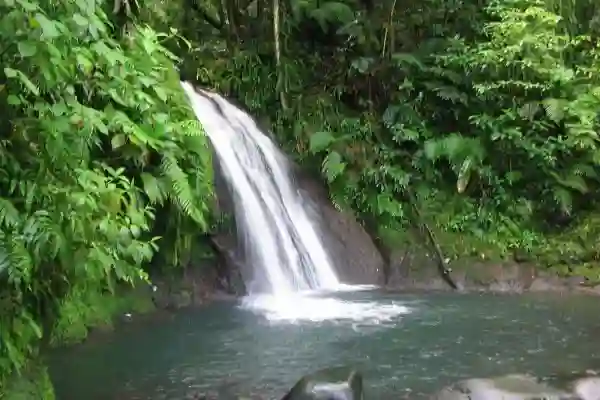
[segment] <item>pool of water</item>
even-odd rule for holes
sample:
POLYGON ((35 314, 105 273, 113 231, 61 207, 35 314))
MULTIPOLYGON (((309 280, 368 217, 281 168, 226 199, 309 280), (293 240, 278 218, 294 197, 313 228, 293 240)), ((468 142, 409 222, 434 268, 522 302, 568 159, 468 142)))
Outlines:
POLYGON ((431 294, 387 294, 371 292, 341 294, 347 301, 372 302, 386 306, 403 304, 409 312, 379 323, 374 317, 361 323, 351 320, 322 321, 272 322, 233 303, 216 303, 200 309, 182 311, 169 316, 125 325, 116 332, 52 354, 50 367, 59 400, 183 400, 202 394, 219 399, 279 399, 303 375, 323 367, 351 365, 363 372, 369 399, 423 399, 444 385, 460 379, 512 373, 531 373, 542 376, 575 372, 598 367, 600 363, 600 319, 598 299, 584 296, 532 295, 527 296, 431 294))

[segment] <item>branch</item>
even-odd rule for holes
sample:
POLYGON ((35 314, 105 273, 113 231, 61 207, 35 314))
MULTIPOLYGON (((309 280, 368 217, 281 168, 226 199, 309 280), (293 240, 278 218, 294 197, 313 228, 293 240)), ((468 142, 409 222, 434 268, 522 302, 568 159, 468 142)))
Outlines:
POLYGON ((410 190, 407 188, 405 190, 421 231, 425 233, 436 254, 438 269, 443 280, 451 287, 457 291, 460 288, 450 275, 451 270, 448 266, 441 248, 436 239, 434 234, 422 217, 416 204, 416 200, 410 190))

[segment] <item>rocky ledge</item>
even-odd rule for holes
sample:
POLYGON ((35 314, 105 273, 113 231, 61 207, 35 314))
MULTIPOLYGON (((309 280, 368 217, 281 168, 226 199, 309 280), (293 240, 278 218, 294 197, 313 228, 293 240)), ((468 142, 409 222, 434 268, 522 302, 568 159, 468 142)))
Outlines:
MULTIPOLYGON (((461 259, 454 261, 448 262, 450 276, 461 291, 499 292, 506 293, 543 292, 582 293, 600 295, 600 285, 590 285, 584 277, 577 276, 563 277, 530 263, 482 261, 475 259, 461 259)), ((386 288, 396 290, 412 289, 431 290, 450 290, 451 288, 441 276, 437 266, 427 253, 412 253, 401 251, 392 252, 386 288)))

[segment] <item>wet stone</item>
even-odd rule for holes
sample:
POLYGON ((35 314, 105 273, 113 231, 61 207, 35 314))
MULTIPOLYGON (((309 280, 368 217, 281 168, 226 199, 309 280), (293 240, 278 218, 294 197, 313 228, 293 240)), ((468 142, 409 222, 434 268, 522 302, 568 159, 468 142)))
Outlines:
POLYGON ((295 385, 282 400, 364 400, 363 385, 362 375, 355 370, 345 367, 338 367, 336 368, 330 368, 318 371, 299 380, 295 385))
POLYGON ((574 400, 579 399, 574 394, 558 390, 540 382, 536 378, 525 375, 509 375, 501 377, 484 379, 482 378, 468 379, 443 389, 432 398, 438 400, 574 400))

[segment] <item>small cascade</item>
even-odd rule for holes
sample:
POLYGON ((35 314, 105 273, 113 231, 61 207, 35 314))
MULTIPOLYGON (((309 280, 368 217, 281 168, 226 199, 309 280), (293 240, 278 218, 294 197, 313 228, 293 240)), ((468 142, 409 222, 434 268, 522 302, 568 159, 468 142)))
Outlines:
POLYGON ((338 290, 341 286, 331 262, 319 236, 303 205, 297 189, 290 180, 289 166, 285 157, 267 135, 260 130, 252 117, 217 94, 195 88, 189 82, 181 82, 196 115, 213 145, 225 178, 229 185, 235 207, 235 217, 239 235, 243 242, 247 262, 253 269, 255 275, 251 282, 246 282, 250 294, 264 293, 280 298, 303 292, 318 290, 338 290))

